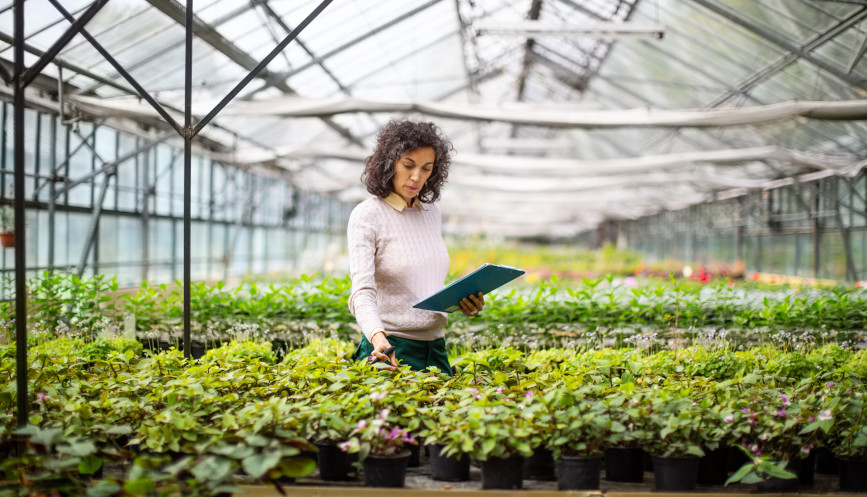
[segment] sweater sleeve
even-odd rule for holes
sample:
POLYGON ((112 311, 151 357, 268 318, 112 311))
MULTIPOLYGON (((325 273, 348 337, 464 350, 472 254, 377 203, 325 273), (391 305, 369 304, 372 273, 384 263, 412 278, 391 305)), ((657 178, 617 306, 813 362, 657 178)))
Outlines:
POLYGON ((349 310, 355 317, 365 337, 370 340, 374 330, 383 328, 377 305, 377 289, 375 277, 376 234, 373 217, 369 211, 356 209, 352 213, 348 222, 347 237, 351 283, 351 294, 348 302, 349 310))

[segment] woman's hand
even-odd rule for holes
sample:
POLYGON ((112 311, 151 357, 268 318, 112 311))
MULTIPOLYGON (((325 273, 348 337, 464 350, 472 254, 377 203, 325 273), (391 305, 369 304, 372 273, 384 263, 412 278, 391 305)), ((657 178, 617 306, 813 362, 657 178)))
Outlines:
POLYGON ((387 369, 391 371, 397 371, 394 352, 389 355, 385 355, 383 352, 391 347, 391 345, 383 333, 375 333, 372 338, 372 344, 374 347, 371 357, 378 359, 385 364, 391 364, 382 369, 387 369))
POLYGON ((468 316, 476 316, 482 309, 484 305, 484 300, 483 293, 479 292, 478 294, 473 295, 463 298, 460 302, 460 308, 463 313, 468 316))

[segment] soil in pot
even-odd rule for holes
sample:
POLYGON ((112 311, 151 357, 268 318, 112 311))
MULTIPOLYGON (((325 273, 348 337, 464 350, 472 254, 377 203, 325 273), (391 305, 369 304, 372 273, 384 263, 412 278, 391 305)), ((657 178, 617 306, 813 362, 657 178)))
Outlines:
POLYGON ((364 472, 364 482, 366 486, 381 487, 388 487, 401 488, 405 486, 405 481, 406 471, 410 456, 410 451, 406 449, 394 455, 379 455, 369 454, 363 462, 364 472))
POLYGON ((481 462, 482 484, 482 489, 522 489, 524 457, 519 456, 513 456, 506 458, 490 458, 481 462))
POLYGON ((466 481, 470 479, 470 460, 468 455, 454 454, 456 455, 446 456, 441 454, 442 445, 425 445, 429 452, 432 475, 433 480, 450 481, 466 481))
POLYGON ((723 485, 728 477, 728 459, 729 447, 720 447, 713 450, 705 450, 705 455, 699 459, 697 479, 697 484, 702 485, 723 485))
POLYGON ((562 457, 556 460, 556 466, 558 485, 558 490, 577 490, 600 489, 600 475, 603 464, 603 456, 577 456, 575 457, 562 457))
POLYGON ((317 443, 318 451, 317 457, 320 477, 324 481, 354 481, 357 477, 358 470, 355 464, 358 460, 358 454, 343 452, 336 444, 324 443, 317 443))
POLYGON ((619 482, 631 482, 638 483, 643 482, 644 477, 643 458, 644 451, 640 448, 624 447, 611 447, 606 449, 604 458, 605 472, 605 480, 619 482))
POLYGON ((840 490, 856 492, 867 492, 867 458, 859 457, 852 458, 850 457, 843 457, 837 456, 837 462, 839 473, 839 478, 840 490))
POLYGON ((555 462, 551 451, 543 447, 536 447, 532 456, 525 459, 523 468, 524 474, 524 478, 528 479, 544 481, 551 481, 556 480, 555 462))
POLYGON ((655 471, 655 489, 658 491, 691 491, 696 489, 699 463, 699 458, 694 456, 678 457, 664 457, 654 456, 653 459, 655 471))

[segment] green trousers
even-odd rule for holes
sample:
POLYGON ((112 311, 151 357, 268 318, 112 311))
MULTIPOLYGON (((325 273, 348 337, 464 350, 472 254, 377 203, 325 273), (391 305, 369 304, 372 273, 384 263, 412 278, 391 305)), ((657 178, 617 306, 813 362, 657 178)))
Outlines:
MULTIPOLYGON (((444 338, 437 339, 432 341, 420 341, 403 338, 388 336, 387 339, 391 345, 395 346, 395 360, 398 365, 408 365, 412 370, 424 371, 431 366, 435 366, 442 372, 450 376, 453 375, 446 351, 444 338)), ((367 360, 374 349, 373 345, 363 336, 353 357, 357 361, 367 360)))

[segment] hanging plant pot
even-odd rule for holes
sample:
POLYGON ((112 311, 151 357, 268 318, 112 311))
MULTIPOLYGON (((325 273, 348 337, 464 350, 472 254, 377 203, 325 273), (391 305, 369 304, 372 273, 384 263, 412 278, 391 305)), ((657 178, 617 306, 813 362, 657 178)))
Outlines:
POLYGON ((723 485, 728 477, 728 461, 729 447, 720 447, 713 450, 705 450, 705 455, 699 459, 697 479, 697 484, 704 485, 723 485))
POLYGON ((352 481, 356 479, 358 470, 355 464, 358 460, 358 453, 348 453, 340 450, 337 444, 329 443, 317 443, 318 452, 317 456, 320 478, 326 481, 352 481))
POLYGON ((556 466, 558 486, 558 490, 575 490, 600 489, 600 475, 603 463, 603 456, 576 456, 574 457, 562 457, 556 460, 556 466))
POLYGON ((523 475, 525 479, 530 479, 544 481, 551 481, 556 480, 555 462, 551 451, 543 447, 537 447, 534 451, 533 455, 525 459, 523 469, 524 473, 523 475))
POLYGON ((522 489, 524 457, 519 456, 513 456, 506 458, 490 458, 481 462, 482 484, 482 489, 522 489))
POLYGON ((466 481, 470 479, 470 461, 469 456, 458 454, 449 456, 441 455, 442 445, 426 445, 429 451, 432 475, 433 480, 450 481, 466 481))
POLYGON ((658 491, 690 491, 696 489, 699 463, 699 458, 694 456, 676 457, 666 457, 654 456, 653 460, 655 471, 655 489, 658 491))
POLYGON ((405 481, 406 471, 410 455, 410 451, 406 449, 394 455, 379 455, 369 454, 363 463, 364 471, 364 482, 366 486, 381 487, 392 487, 401 488, 405 486, 405 481))
POLYGON ((644 477, 643 458, 643 449, 631 447, 609 447, 605 452, 605 479, 609 481, 622 482, 631 482, 638 483, 643 482, 644 477))
POLYGON ((867 492, 867 458, 863 457, 849 457, 837 456, 839 472, 839 478, 840 490, 858 492, 867 492))
POLYGON ((10 248, 15 246, 15 232, 4 232, 0 234, 0 245, 6 248, 10 248))

